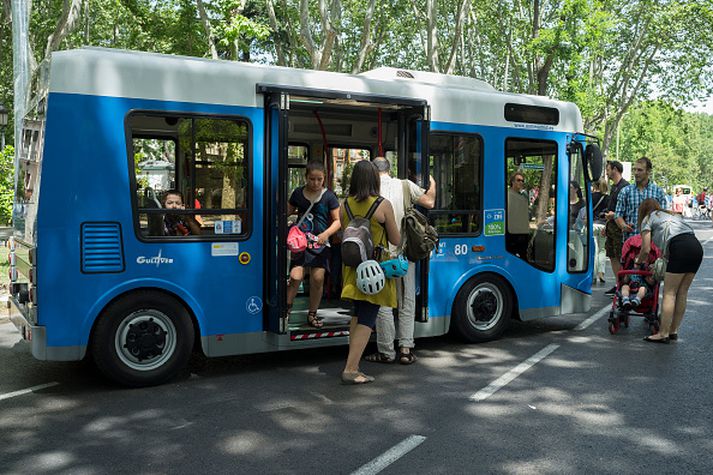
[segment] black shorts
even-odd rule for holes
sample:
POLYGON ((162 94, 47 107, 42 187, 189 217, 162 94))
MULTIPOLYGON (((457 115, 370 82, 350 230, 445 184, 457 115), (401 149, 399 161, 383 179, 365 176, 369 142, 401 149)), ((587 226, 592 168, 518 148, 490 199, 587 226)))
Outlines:
POLYGON ((324 247, 319 252, 315 252, 315 250, 308 249, 301 253, 293 253, 291 256, 290 265, 290 269, 297 266, 316 268, 324 268, 328 274, 330 271, 330 267, 331 247, 324 247))
POLYGON ((673 237, 670 241, 668 247, 668 262, 666 272, 679 274, 690 273, 696 273, 700 267, 703 257, 703 249, 701 244, 694 234, 683 234, 673 237))
POLYGON ((354 300, 353 303, 354 309, 354 313, 357 317, 358 324, 364 325, 370 328, 375 328, 378 313, 380 306, 366 301, 354 300))

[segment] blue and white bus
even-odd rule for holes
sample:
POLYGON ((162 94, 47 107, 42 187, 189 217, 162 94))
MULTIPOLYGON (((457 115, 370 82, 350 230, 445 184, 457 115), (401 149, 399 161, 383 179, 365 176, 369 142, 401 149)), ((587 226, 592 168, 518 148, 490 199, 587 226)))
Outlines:
POLYGON ((577 181, 584 192, 581 203, 589 203, 589 181, 601 173, 601 153, 583 133, 580 112, 574 104, 538 97, 503 93, 476 79, 389 68, 353 75, 87 47, 53 54, 48 93, 37 99, 24 121, 23 142, 18 161, 11 250, 11 317, 38 360, 80 360, 89 354, 104 373, 124 385, 139 386, 164 382, 183 368, 194 350, 211 357, 346 344, 350 307, 339 299, 340 277, 337 251, 320 310, 326 325, 318 330, 306 325, 307 296, 301 291, 287 320, 286 293, 289 257, 285 244, 288 222, 286 201, 292 189, 301 184, 308 160, 323 160, 328 172, 327 185, 343 198, 353 162, 384 154, 391 159, 394 174, 426 185, 431 175, 437 184, 436 207, 428 213, 441 238, 431 258, 418 263, 417 337, 434 336, 453 331, 474 342, 498 338, 510 321, 588 311, 591 297, 591 205, 575 221, 570 210, 570 181, 577 181), (167 213, 161 196, 169 189, 179 190, 186 209, 171 212, 190 216, 200 225, 200 233, 165 235, 167 213), (514 171, 527 181, 519 196, 526 209, 510 209, 507 196, 514 171), (510 228, 513 217, 524 219, 525 239, 510 228))

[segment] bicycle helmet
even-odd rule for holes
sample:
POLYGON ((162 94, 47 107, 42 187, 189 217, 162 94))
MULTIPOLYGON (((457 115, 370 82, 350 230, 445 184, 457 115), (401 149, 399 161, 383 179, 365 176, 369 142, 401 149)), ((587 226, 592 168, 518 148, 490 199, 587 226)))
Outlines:
POLYGON ((402 277, 407 273, 409 265, 407 259, 403 255, 399 254, 396 258, 379 263, 383 270, 386 278, 398 278, 402 277))
POLYGON ((385 276, 382 268, 376 260, 368 260, 360 263, 356 270, 356 284, 358 289, 363 293, 369 295, 374 295, 379 293, 385 286, 385 276))

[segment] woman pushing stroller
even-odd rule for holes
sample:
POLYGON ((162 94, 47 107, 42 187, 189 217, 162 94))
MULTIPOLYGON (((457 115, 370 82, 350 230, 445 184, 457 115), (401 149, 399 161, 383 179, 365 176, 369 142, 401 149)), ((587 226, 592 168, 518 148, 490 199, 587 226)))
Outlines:
POLYGON ((667 260, 667 264, 664 279, 664 292, 659 330, 656 334, 646 337, 645 341, 657 343, 667 343, 678 338, 678 332, 686 309, 688 290, 701 264, 703 256, 703 249, 694 232, 693 228, 686 223, 681 216, 669 213, 661 209, 657 201, 653 199, 646 199, 641 204, 638 212, 639 226, 642 238, 641 251, 635 262, 643 262, 653 243, 659 246, 667 260))

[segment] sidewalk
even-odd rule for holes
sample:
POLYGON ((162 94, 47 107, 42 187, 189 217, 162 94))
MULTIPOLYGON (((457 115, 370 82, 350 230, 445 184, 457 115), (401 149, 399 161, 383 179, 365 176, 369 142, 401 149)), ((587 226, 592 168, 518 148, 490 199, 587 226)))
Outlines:
POLYGON ((0 324, 9 323, 8 300, 8 295, 3 290, 0 294, 0 324))

